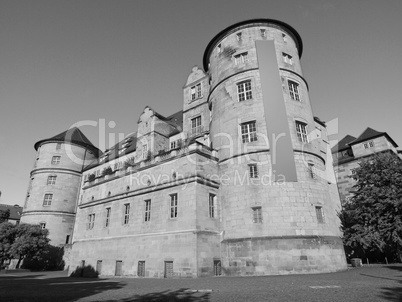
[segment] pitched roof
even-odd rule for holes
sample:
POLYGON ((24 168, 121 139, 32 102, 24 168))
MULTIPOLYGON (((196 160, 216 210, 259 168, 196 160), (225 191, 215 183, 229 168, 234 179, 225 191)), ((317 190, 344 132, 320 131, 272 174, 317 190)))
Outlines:
POLYGON ((99 149, 93 145, 90 141, 77 127, 73 127, 61 133, 50 138, 41 140, 34 144, 35 150, 39 148, 42 143, 50 141, 69 142, 85 147, 92 151, 97 156, 101 153, 99 149))
POLYGON ((333 153, 337 152, 350 148, 350 147, 348 144, 352 141, 356 139, 356 138, 350 135, 347 135, 342 139, 333 147, 332 146, 331 152, 333 153))
POLYGON ((10 210, 10 215, 8 219, 11 220, 20 220, 21 214, 23 210, 23 208, 18 205, 14 205, 0 204, 0 210, 4 211, 9 210, 10 210))
POLYGON ((395 146, 393 147, 398 147, 398 146, 386 132, 379 132, 369 127, 368 126, 364 132, 357 138, 349 143, 350 146, 367 140, 376 138, 382 136, 386 136, 389 141, 395 146))

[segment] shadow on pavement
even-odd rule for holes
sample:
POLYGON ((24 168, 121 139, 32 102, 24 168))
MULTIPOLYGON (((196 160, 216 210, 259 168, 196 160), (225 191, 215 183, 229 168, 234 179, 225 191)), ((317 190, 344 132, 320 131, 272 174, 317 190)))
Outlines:
MULTIPOLYGON (((209 301, 211 297, 209 292, 205 293, 206 292, 192 292, 185 289, 178 289, 180 290, 170 291, 168 290, 154 293, 150 293, 142 295, 136 295, 131 297, 118 300, 120 302, 144 301, 148 302, 165 301, 196 301, 198 302, 209 301)), ((117 301, 115 300, 110 300, 106 302, 117 301)))
MULTIPOLYGON (((384 299, 389 301, 400 302, 402 301, 402 275, 395 275, 395 278, 389 280, 395 280, 398 285, 399 286, 387 287, 383 287, 382 289, 383 291, 380 296, 384 299)), ((391 270, 395 270, 399 272, 402 272, 402 265, 393 265, 389 266, 384 266, 387 268, 391 270)))
POLYGON ((4 275, 0 280, 0 301, 17 302, 29 302, 55 302, 74 301, 80 298, 87 297, 109 290, 121 289, 125 284, 121 282, 115 281, 104 280, 96 278, 70 278, 66 277, 58 278, 46 278, 46 274, 34 274, 36 275, 22 276, 10 276, 4 275))

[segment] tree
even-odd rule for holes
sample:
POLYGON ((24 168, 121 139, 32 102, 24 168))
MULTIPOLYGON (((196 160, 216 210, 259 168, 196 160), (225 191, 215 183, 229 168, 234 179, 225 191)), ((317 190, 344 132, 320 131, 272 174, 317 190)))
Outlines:
POLYGON ((11 223, 7 222, 2 222, 4 223, 0 223, 0 269, 2 268, 4 261, 12 258, 11 249, 11 247, 15 240, 15 227, 16 226, 11 223))
POLYGON ((10 215, 10 210, 8 209, 6 210, 0 210, 0 223, 6 222, 8 219, 10 215))
POLYGON ((380 153, 368 159, 359 162, 359 166, 352 171, 352 177, 356 182, 354 195, 344 205, 342 210, 338 215, 341 221, 341 228, 343 232, 343 239, 345 246, 355 249, 360 249, 368 251, 379 251, 382 253, 392 253, 396 260, 402 263, 402 161, 395 153, 380 153))

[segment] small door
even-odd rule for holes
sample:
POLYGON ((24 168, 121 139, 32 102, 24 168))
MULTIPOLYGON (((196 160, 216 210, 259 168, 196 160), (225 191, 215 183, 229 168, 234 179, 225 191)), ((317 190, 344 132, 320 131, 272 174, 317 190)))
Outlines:
POLYGON ((138 261, 138 266, 137 275, 140 277, 145 277, 145 261, 138 261))
POLYGON ((165 261, 165 265, 164 276, 165 278, 169 278, 173 277, 173 261, 165 261))
POLYGON ((98 260, 96 266, 96 271, 99 275, 101 274, 102 266, 102 260, 98 260))
POLYGON ((214 275, 216 276, 220 276, 221 274, 221 260, 214 260, 214 275))
POLYGON ((84 276, 85 264, 85 260, 81 260, 80 275, 82 278, 84 276))
POLYGON ((116 261, 115 276, 121 276, 122 274, 122 261, 116 261))

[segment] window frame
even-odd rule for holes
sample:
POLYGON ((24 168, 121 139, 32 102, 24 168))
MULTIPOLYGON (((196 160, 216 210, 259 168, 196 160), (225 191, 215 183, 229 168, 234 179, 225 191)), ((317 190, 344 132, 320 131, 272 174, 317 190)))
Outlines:
POLYGON ((235 65, 245 64, 245 63, 249 62, 249 60, 248 51, 244 51, 246 52, 239 53, 233 56, 234 57, 235 65))
POLYGON ((216 194, 210 193, 209 194, 209 218, 216 218, 216 194))
POLYGON ((47 185, 54 185, 56 184, 56 180, 57 176, 55 175, 49 175, 47 179, 47 185))
POLYGON ((51 163, 52 165, 56 165, 60 164, 61 160, 61 156, 57 155, 53 156, 52 157, 51 163))
POLYGON ((251 100, 253 99, 253 88, 251 79, 247 79, 249 80, 244 80, 237 83, 236 82, 236 86, 237 92, 238 102, 241 102, 251 100))
POLYGON ((283 52, 282 51, 282 56, 283 60, 286 64, 293 65, 293 58, 290 54, 283 52))
POLYGON ((262 207, 260 206, 254 206, 256 207, 252 207, 253 213, 253 223, 262 223, 263 219, 262 218, 262 207))
POLYGON ((297 120, 295 122, 296 134, 299 141, 299 142, 304 143, 309 143, 307 132, 308 124, 304 122, 297 120))
POLYGON ((106 212, 105 223, 105 227, 108 228, 110 224, 111 208, 112 207, 108 207, 107 209, 106 207, 106 212))
POLYGON ((51 206, 53 199, 53 193, 45 193, 43 200, 43 206, 51 206))
POLYGON ((288 79, 288 87, 290 98, 295 101, 301 102, 301 100, 300 85, 299 83, 293 80, 288 79))
POLYGON ((190 88, 190 97, 191 101, 193 101, 202 97, 202 86, 201 82, 200 82, 190 88))
POLYGON ((145 207, 144 216, 144 222, 149 222, 151 218, 151 210, 152 204, 151 199, 146 199, 148 200, 144 200, 145 207))
POLYGON ((249 177, 252 178, 258 178, 259 174, 258 173, 258 168, 257 164, 253 163, 255 164, 250 164, 248 165, 249 171, 249 177))
POLYGON ((92 214, 88 214, 88 223, 87 228, 90 230, 94 228, 95 218, 95 213, 90 213, 92 214))
POLYGON ((317 179, 317 176, 315 170, 316 169, 314 163, 310 163, 309 161, 308 165, 309 173, 311 179, 317 179))
POLYGON ((316 215, 317 221, 317 223, 322 224, 326 223, 325 222, 325 217, 324 213, 323 208, 322 206, 316 205, 315 208, 316 215))
POLYGON ((240 131, 242 142, 243 143, 249 143, 257 141, 256 121, 254 120, 255 121, 251 121, 243 123, 240 124, 240 131))
POLYGON ((178 217, 178 194, 176 193, 175 193, 168 195, 170 196, 169 217, 170 219, 174 219, 178 217))
POLYGON ((57 143, 56 146, 56 150, 61 150, 61 147, 62 143, 57 143))
POLYGON ((190 119, 191 129, 191 135, 197 135, 202 133, 202 119, 201 115, 199 115, 190 119), (199 125, 198 123, 199 121, 199 125))
POLYGON ((129 224, 130 212, 130 203, 126 203, 125 205, 124 203, 123 221, 123 225, 127 225, 129 224))

